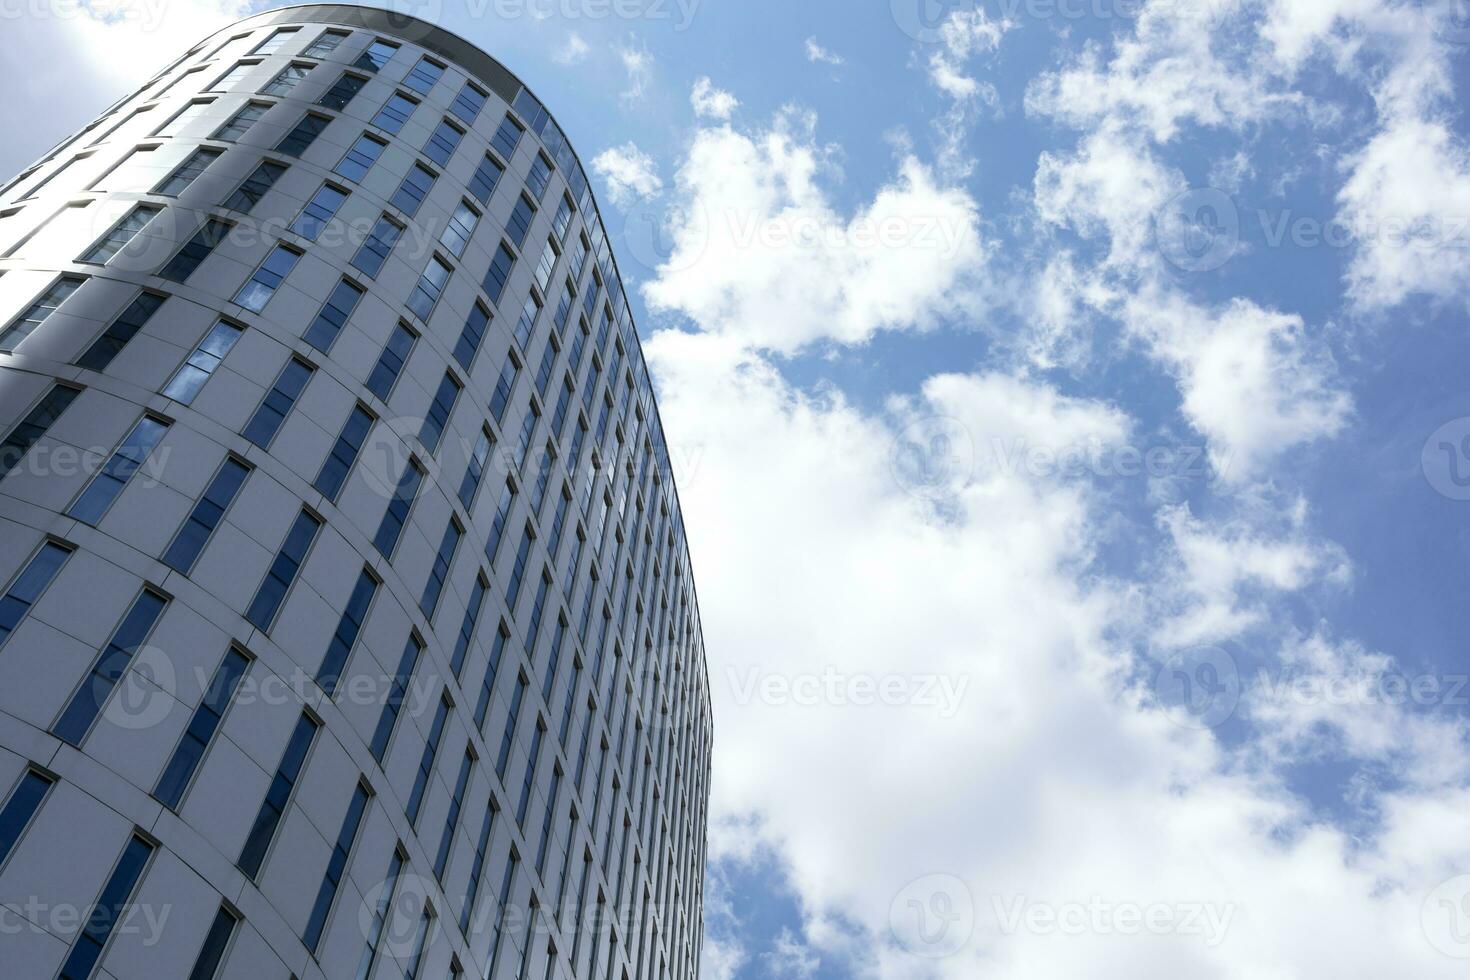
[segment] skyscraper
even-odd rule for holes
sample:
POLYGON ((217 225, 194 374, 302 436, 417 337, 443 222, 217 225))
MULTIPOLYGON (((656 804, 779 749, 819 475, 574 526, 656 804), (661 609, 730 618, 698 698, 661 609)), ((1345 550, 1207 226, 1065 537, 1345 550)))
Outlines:
POLYGON ((246 980, 490 977, 667 980, 698 974, 712 726, 699 616, 669 454, 617 267, 582 166, 548 111, 505 67, 461 38, 422 21, 358 6, 312 5, 260 13, 206 39, 0 190, 0 897, 0 973, 15 978, 246 980))

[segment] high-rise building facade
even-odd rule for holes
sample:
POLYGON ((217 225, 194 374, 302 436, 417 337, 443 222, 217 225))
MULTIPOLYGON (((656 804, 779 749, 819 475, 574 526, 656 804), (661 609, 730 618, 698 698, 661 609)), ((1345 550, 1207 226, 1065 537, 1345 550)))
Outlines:
POLYGON ((310 5, 260 13, 207 39, 0 190, 0 976, 23 979, 240 980, 423 978, 678 980, 698 975, 712 726, 698 611, 668 450, 615 261, 584 171, 556 122, 511 72, 463 39, 425 22, 361 6, 310 5))

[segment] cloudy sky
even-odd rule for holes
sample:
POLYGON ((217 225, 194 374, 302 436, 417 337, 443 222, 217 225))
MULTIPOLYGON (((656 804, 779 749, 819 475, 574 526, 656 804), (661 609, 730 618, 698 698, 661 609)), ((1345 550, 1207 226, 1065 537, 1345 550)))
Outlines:
MULTIPOLYGON (((1436 0, 820 0, 423 0, 395 5, 444 23, 507 62, 553 109, 594 175, 655 372, 694 554, 717 719, 704 978, 1463 978, 1470 958, 1470 669, 1464 620, 1470 579, 1470 143, 1462 102, 1470 83, 1470 11, 1436 0)), ((2 2, 0 170, 13 172, 212 27, 261 5, 229 0, 106 0, 56 7, 2 2)))

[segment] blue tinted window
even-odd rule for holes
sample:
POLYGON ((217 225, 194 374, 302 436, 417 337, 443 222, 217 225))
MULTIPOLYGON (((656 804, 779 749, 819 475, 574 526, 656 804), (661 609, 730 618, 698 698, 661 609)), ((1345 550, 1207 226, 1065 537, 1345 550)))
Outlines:
POLYGON ((283 757, 268 789, 265 798, 249 833, 237 865, 252 881, 258 873, 300 776, 308 753, 320 725, 304 712, 300 717, 287 745, 283 757))
POLYGON ((37 811, 54 782, 53 778, 28 768, 0 810, 0 867, 2 867, 37 811))
POLYGON ((171 567, 187 575, 250 472, 249 467, 232 457, 227 459, 191 512, 171 545, 162 560, 171 567))
POLYGON ((335 500, 360 451, 374 420, 372 415, 359 405, 354 407, 313 485, 320 492, 329 500, 335 500))
POLYGON ((400 536, 423 480, 424 473, 415 460, 411 460, 403 472, 374 538, 374 546, 386 558, 390 558, 400 536))
POLYGON ((401 710, 417 661, 423 650, 423 644, 411 634, 402 653, 374 733, 370 748, 375 759, 381 764, 401 710))
POLYGON ((295 520, 246 613, 247 620, 263 631, 268 631, 321 525, 321 521, 303 509, 295 520))
POLYGON ((132 605, 53 727, 53 734, 74 746, 80 746, 113 691, 156 623, 167 601, 160 595, 150 590, 143 590, 132 605))
POLYGON ((370 792, 360 782, 355 789, 342 823, 323 879, 314 902, 303 939, 308 949, 315 951, 319 945, 325 925, 350 859, 351 850, 370 800, 370 792))
POLYGON ((317 316, 302 337, 307 343, 324 352, 329 350, 365 291, 348 280, 343 279, 337 285, 317 316))
POLYGON ((90 914, 86 919, 58 976, 58 980, 85 980, 91 976, 114 928, 128 913, 130 901, 155 846, 139 836, 132 836, 90 914))
POLYGON ((385 402, 414 344, 414 334, 399 322, 396 326, 366 382, 367 388, 385 402))
POLYGON ((353 258, 351 264, 369 277, 374 277, 380 272, 383 265, 403 231, 402 227, 385 216, 381 216, 353 258))
POLYGON ((48 540, 31 559, 11 583, 4 596, 0 598, 0 647, 2 647, 50 584, 72 553, 71 547, 48 540))
POLYGON ((333 695, 351 652, 358 638, 369 608, 380 583, 366 567, 360 574, 345 607, 316 677, 317 682, 329 696, 333 695))
POLYGON ((362 134, 334 168, 334 172, 350 180, 361 182, 380 156, 385 146, 383 142, 367 134, 362 134))
POLYGON ((245 428, 242 434, 246 439, 263 448, 267 448, 311 377, 314 368, 294 358, 289 361, 245 428))
POLYGON ((232 646, 215 672, 180 741, 159 779, 153 794, 162 804, 176 810, 215 734, 241 680, 249 667, 249 658, 232 646))
POLYGON ((165 435, 169 427, 168 423, 146 415, 138 422, 68 510, 67 515, 90 525, 97 523, 165 435))

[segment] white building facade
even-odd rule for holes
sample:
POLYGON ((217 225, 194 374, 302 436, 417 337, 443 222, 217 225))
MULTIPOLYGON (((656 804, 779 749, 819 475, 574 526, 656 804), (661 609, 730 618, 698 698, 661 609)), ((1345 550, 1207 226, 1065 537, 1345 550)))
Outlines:
POLYGON ((463 39, 425 22, 362 6, 310 5, 263 12, 210 37, 0 190, 0 968, 6 978, 237 980, 428 978, 680 980, 698 975, 712 722, 694 583, 665 438, 615 261, 582 167, 554 120, 512 73, 463 39))

